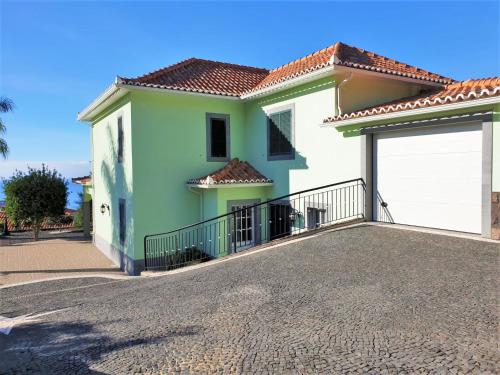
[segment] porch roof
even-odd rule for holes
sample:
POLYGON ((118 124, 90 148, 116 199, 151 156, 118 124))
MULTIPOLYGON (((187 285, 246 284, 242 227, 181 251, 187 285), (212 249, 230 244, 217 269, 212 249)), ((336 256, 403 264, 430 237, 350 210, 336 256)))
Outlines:
POLYGON ((84 176, 72 178, 72 182, 80 185, 87 186, 91 185, 92 183, 92 179, 90 175, 86 175, 88 176, 84 176))
POLYGON ((187 181, 187 186, 205 187, 235 187, 239 185, 252 186, 272 185, 273 181, 263 175, 249 163, 245 161, 241 161, 237 158, 234 158, 223 167, 211 173, 201 177, 191 179, 187 181))

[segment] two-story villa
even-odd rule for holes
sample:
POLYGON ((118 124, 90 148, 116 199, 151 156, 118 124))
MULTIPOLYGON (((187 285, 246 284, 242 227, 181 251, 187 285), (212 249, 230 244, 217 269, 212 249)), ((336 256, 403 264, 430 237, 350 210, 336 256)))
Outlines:
MULTIPOLYGON (((500 81, 494 79, 464 83, 342 43, 336 44, 272 70, 192 58, 136 78, 119 78, 78 115, 79 120, 90 122, 92 147, 92 188, 94 239, 96 246, 130 273, 137 274, 144 268, 144 236, 177 228, 278 196, 339 181, 363 178, 367 185, 366 219, 377 218, 377 195, 392 208, 392 221, 405 224, 434 227, 490 235, 495 227, 493 192, 500 192, 500 126, 498 122, 500 81)), ((254 230, 246 240, 257 240, 254 230)), ((250 218, 248 226, 255 225, 256 218, 250 218)))

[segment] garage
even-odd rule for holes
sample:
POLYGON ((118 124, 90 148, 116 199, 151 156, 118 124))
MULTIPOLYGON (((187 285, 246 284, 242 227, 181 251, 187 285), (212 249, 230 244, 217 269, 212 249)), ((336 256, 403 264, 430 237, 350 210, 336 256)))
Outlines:
POLYGON ((473 233, 481 233, 482 205, 482 123, 465 123, 423 128, 386 131, 373 134, 373 212, 375 220, 473 233))

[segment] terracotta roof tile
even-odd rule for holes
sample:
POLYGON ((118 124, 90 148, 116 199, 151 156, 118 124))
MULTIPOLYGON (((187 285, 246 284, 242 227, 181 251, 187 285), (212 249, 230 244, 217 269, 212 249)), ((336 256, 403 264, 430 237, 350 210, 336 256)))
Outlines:
POLYGON ((472 79, 447 85, 444 88, 425 92, 419 95, 400 99, 354 112, 331 117, 324 120, 325 124, 337 121, 383 114, 441 105, 467 101, 489 97, 500 96, 500 77, 480 79, 472 79))
POLYGON ((150 87, 237 97, 243 94, 247 94, 326 67, 335 65, 373 71, 440 83, 452 83, 452 79, 361 49, 338 42, 335 44, 270 71, 265 69, 194 58, 187 59, 178 63, 135 78, 118 77, 121 82, 130 85, 150 87))
POLYGON ((85 185, 91 183, 91 176, 89 175, 87 176, 85 176, 72 178, 72 182, 78 184, 85 185))
POLYGON ((188 184, 216 185, 229 184, 239 184, 246 183, 244 184, 261 183, 272 183, 273 181, 264 176, 246 161, 240 161, 237 157, 228 162, 224 167, 209 174, 201 177, 188 180, 188 184))
POLYGON ((238 96, 252 88, 257 84, 268 74, 268 70, 257 68, 233 64, 212 61, 194 58, 190 58, 181 62, 147 74, 136 78, 118 78, 125 84, 194 92, 231 96, 238 96))
POLYGON ((326 48, 279 67, 270 71, 269 75, 258 84, 250 90, 252 92, 293 78, 329 66, 337 65, 373 71, 440 83, 452 83, 452 79, 433 73, 428 71, 367 51, 338 42, 326 48))

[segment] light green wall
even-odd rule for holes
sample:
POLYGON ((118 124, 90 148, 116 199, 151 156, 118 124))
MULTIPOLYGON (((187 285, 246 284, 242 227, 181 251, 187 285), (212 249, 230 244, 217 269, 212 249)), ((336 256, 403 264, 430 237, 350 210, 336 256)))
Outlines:
POLYGON ((230 146, 231 158, 241 157, 244 140, 243 128, 244 124, 244 110, 243 103, 238 101, 200 96, 140 91, 132 92, 133 150, 135 209, 135 234, 136 259, 143 259, 143 235, 163 232, 200 221, 200 205, 199 196, 188 190, 186 184, 188 179, 202 176, 224 166, 225 162, 206 162, 206 112, 230 114, 230 146))
MULTIPOLYGON (((260 202, 264 202, 270 199, 272 188, 264 186, 257 187, 242 187, 230 188, 226 187, 209 189, 197 189, 203 192, 204 212, 205 219, 213 218, 228 212, 228 205, 230 201, 244 201, 255 200, 260 202)), ((224 217, 205 224, 205 231, 215 230, 218 235, 231 238, 227 236, 232 230, 230 217, 224 217), (220 222, 220 227, 216 227, 218 222, 220 222)), ((213 256, 219 256, 226 255, 229 241, 223 241, 218 244, 210 244, 210 254, 213 256)), ((262 226, 267 224, 259 221, 258 227, 265 230, 262 226)), ((257 211, 259 216, 263 209, 258 207, 257 211)))
POLYGON ((239 188, 225 188, 217 189, 217 209, 219 215, 223 214, 227 212, 227 202, 237 200, 253 200, 257 199, 262 202, 267 200, 271 198, 272 187, 241 187, 239 188))
POLYGON ((203 216, 202 220, 207 220, 214 217, 220 215, 217 202, 218 196, 217 194, 218 190, 216 189, 195 189, 201 193, 203 197, 203 216))

